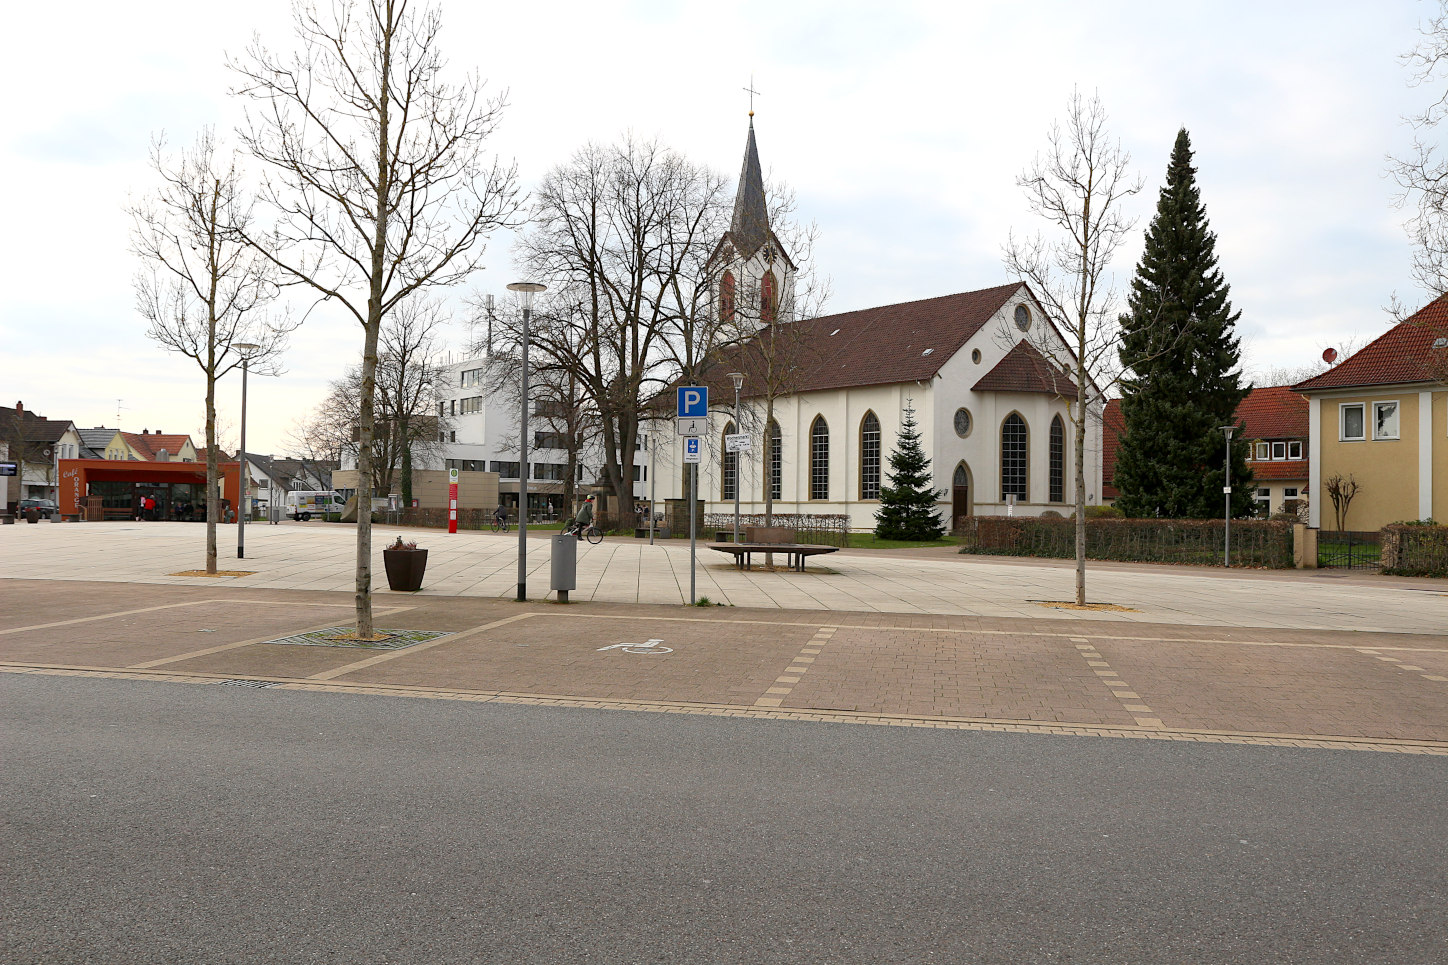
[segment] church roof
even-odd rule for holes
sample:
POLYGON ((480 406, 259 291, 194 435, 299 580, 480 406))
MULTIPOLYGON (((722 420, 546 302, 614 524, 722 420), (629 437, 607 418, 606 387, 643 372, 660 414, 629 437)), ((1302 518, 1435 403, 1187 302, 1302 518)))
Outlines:
POLYGON ((1024 286, 1019 282, 993 288, 766 326, 749 340, 714 352, 701 371, 699 381, 712 387, 716 399, 732 398, 733 388, 727 373, 739 370, 747 375, 742 397, 762 396, 764 374, 772 361, 777 388, 783 394, 928 380, 1024 286), (789 369, 788 379, 780 379, 782 364, 789 369))
POLYGON ((1074 398, 1078 394, 1076 385, 1063 371, 1055 366, 1027 341, 1020 341, 987 373, 972 386, 973 391, 1040 393, 1074 398))
POLYGON ((752 257, 770 238, 770 233, 763 180, 753 125, 751 116, 744 158, 738 185, 730 229, 730 234, 740 257, 746 260, 752 257))

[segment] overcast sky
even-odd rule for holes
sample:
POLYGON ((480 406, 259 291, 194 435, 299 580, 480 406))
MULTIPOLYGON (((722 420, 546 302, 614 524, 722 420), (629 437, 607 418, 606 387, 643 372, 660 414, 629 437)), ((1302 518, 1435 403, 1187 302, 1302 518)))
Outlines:
MULTIPOLYGON (((755 78, 757 138, 765 169, 797 190, 802 215, 820 226, 819 268, 833 280, 830 310, 843 311, 1004 284, 1000 248, 1008 233, 1037 229, 1014 180, 1043 146, 1074 85, 1098 93, 1148 189, 1132 205, 1143 220, 1113 265, 1123 282, 1130 277, 1178 127, 1190 130, 1203 195, 1240 323, 1249 371, 1307 363, 1326 348, 1377 336, 1389 322, 1382 309, 1394 293, 1415 305, 1424 300, 1408 274, 1410 252, 1384 162, 1410 139, 1401 117, 1422 107, 1430 92, 1412 88, 1397 58, 1415 42, 1418 23, 1437 5, 1412 2, 1039 3, 670 2, 445 3, 443 49, 457 71, 476 70, 510 101, 495 147, 530 184, 587 140, 611 141, 627 130, 658 138, 695 160, 737 175, 748 121, 746 85, 755 78)), ((225 4, 154 1, 138 5, 92 2, 17 5, 7 13, 8 54, 0 64, 9 105, 0 145, 8 205, 0 245, 0 402, 89 425, 203 434, 203 385, 199 368, 148 340, 134 304, 125 204, 153 187, 146 151, 154 133, 184 145, 207 123, 228 134, 239 116, 223 61, 258 33, 273 48, 293 47, 286 0, 225 4)), ((357 323, 318 308, 293 339, 281 378, 251 380, 247 447, 281 454, 289 426, 361 350, 357 323)), ((509 236, 495 236, 473 290, 498 294, 513 277, 509 236)), ((227 378, 219 401, 235 443, 240 377, 227 378)))

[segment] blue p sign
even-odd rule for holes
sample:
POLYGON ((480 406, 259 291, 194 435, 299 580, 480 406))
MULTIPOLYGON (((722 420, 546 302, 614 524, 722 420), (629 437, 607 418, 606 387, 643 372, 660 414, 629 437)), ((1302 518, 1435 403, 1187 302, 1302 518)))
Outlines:
POLYGON ((682 418, 707 418, 708 398, 708 390, 706 386, 682 386, 677 388, 677 417, 682 418))

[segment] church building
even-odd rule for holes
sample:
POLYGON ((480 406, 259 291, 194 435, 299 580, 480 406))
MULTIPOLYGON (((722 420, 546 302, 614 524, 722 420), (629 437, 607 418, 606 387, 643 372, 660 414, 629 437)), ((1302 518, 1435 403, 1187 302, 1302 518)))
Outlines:
MULTIPOLYGON (((709 357, 697 381, 710 387, 710 432, 702 444, 698 490, 708 512, 732 512, 737 488, 742 514, 763 514, 767 495, 776 514, 845 514, 856 531, 872 529, 906 409, 912 408, 934 476, 943 522, 970 515, 1069 515, 1075 506, 1072 353, 1030 289, 1022 282, 821 317, 797 317, 794 264, 770 226, 752 114, 731 226, 714 250, 714 306, 721 328, 736 335, 709 357), (749 434, 750 447, 742 453, 725 452, 724 438, 737 432, 749 434), (740 380, 738 422, 734 409, 735 382, 740 380)), ((666 423, 657 426, 655 441, 657 499, 686 497, 685 441, 666 423)), ((1086 503, 1101 503, 1101 423, 1098 411, 1086 425, 1086 503)))

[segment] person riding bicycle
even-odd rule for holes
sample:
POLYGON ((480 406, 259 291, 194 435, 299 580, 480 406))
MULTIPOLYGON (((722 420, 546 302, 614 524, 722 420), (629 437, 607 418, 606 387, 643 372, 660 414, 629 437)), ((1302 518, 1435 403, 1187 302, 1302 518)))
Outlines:
POLYGON ((578 512, 574 521, 574 531, 579 542, 584 539, 587 530, 594 520, 594 496, 590 495, 578 512))
POLYGON ((508 512, 506 506, 500 503, 494 511, 493 516, 494 522, 501 527, 506 525, 508 512))

